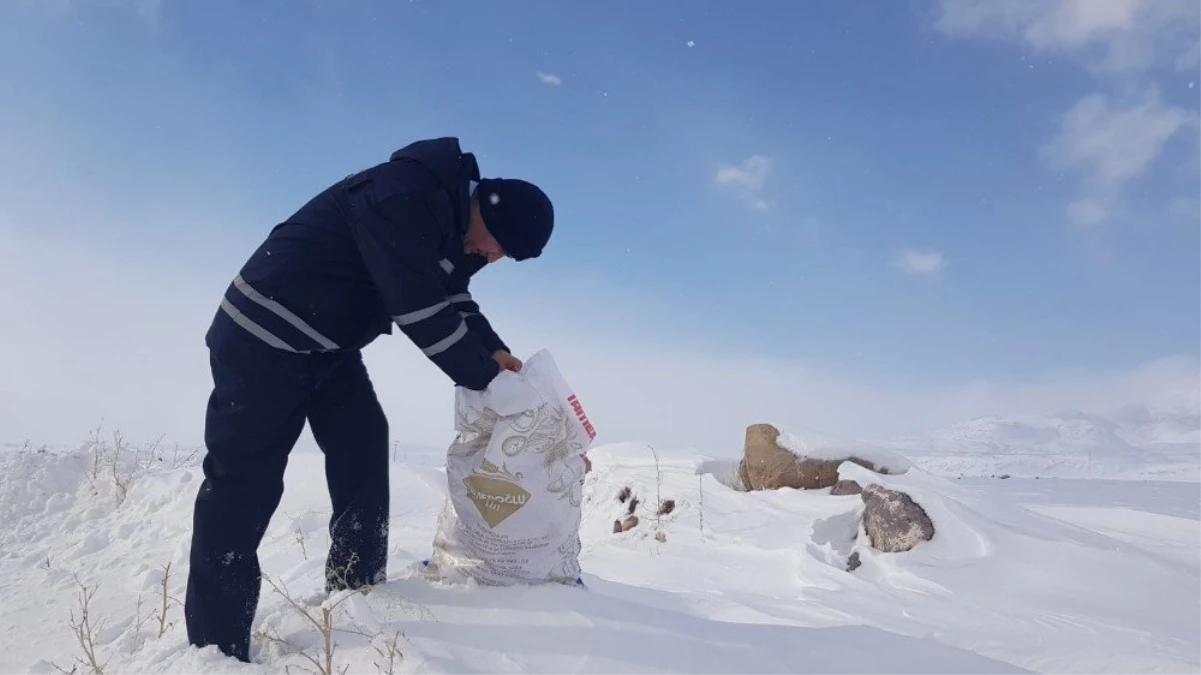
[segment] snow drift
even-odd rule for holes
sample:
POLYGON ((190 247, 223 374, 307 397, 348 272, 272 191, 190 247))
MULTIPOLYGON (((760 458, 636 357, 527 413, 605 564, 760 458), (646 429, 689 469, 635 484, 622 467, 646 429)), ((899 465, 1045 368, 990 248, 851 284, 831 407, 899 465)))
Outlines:
MULTIPOLYGON (((365 594, 342 598, 332 616, 336 666, 362 672, 567 672, 1176 672, 1201 667, 1201 611, 1195 511, 1140 520, 1136 503, 1119 511, 1084 506, 1050 517, 1016 504, 1001 480, 984 489, 930 475, 918 468, 887 477, 844 462, 843 477, 907 492, 929 513, 937 529, 934 539, 902 554, 872 550, 861 529, 862 499, 830 495, 828 490, 737 492, 706 470, 727 465, 691 452, 625 444, 595 447, 583 494, 581 562, 587 587, 472 588, 427 583, 418 572, 446 498, 446 476, 433 457, 392 464, 393 520, 388 583, 365 594), (612 522, 633 515, 639 524, 615 534, 612 522), (862 561, 853 573, 845 568, 853 553, 862 561)), ((90 589, 97 650, 111 672, 278 672, 319 654, 323 641, 299 610, 320 614, 328 509, 320 454, 297 453, 289 463, 285 496, 260 549, 265 573, 294 603, 266 584, 255 629, 279 641, 256 640, 249 666, 187 647, 179 604, 185 579, 191 504, 201 474, 197 466, 150 462, 107 481, 94 476, 91 452, 74 453, 0 452, 0 627, 6 637, 0 671, 50 673, 81 655, 68 624, 81 588, 90 589), (169 599, 161 636, 157 602, 164 585, 169 599)))

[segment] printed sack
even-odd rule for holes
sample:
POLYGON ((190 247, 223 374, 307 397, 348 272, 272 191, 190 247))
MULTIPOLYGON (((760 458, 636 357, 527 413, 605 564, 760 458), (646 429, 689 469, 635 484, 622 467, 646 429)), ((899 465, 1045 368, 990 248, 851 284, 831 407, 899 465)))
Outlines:
POLYGON ((432 555, 423 573, 430 578, 455 582, 471 580, 484 585, 538 584, 552 582, 572 584, 579 582, 580 524, 585 465, 584 456, 597 434, 577 396, 563 378, 550 352, 541 350, 526 361, 520 373, 503 371, 484 392, 456 387, 456 438, 449 448, 447 459, 448 500, 438 522, 432 555))

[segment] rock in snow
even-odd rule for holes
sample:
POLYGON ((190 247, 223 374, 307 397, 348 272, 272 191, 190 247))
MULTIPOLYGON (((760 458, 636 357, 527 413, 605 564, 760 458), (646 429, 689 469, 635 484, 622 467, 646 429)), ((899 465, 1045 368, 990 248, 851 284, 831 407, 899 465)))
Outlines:
POLYGON ((769 424, 755 424, 747 427, 743 459, 739 469, 739 477, 746 490, 770 490, 782 488, 807 489, 817 489, 830 488, 838 482, 838 468, 844 461, 850 461, 873 471, 889 473, 887 467, 879 467, 873 461, 848 453, 822 453, 802 454, 781 444, 781 431, 769 424))
POLYGON ((831 488, 831 495, 839 496, 861 494, 863 490, 859 483, 853 480, 840 480, 831 488))
POLYGON ((910 550, 923 541, 930 541, 935 534, 934 526, 926 512, 905 493, 888 489, 870 483, 863 491, 861 496, 865 504, 864 525, 873 547, 884 552, 901 552, 910 550))

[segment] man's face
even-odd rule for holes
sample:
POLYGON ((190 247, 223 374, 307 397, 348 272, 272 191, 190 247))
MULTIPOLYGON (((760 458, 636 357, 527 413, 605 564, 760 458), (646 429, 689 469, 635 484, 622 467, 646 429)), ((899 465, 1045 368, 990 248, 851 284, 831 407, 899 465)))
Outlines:
POLYGON ((473 200, 471 204, 471 212, 469 226, 464 241, 464 253, 471 255, 479 255, 487 259, 488 263, 495 262, 506 255, 503 248, 487 230, 478 207, 478 203, 473 200))

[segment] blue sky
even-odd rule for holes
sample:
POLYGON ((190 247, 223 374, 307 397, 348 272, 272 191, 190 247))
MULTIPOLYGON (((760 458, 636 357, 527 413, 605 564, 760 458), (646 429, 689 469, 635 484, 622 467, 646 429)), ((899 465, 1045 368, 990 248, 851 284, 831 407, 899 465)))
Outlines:
POLYGON ((554 321, 586 331, 620 325, 623 340, 685 344, 701 352, 797 360, 851 377, 899 388, 1029 380, 1066 374, 1130 370, 1166 357, 1197 358, 1201 336, 1197 4, 1158 0, 1072 3, 1067 0, 717 3, 519 3, 98 0, 17 0, 0 4, 0 167, 0 226, 16 234, 72 243, 118 264, 153 269, 164 287, 199 287, 198 325, 202 330, 226 282, 268 229, 323 186, 417 138, 455 134, 479 157, 484 175, 522 176, 543 185, 557 205, 557 232, 544 258, 530 264, 503 263, 479 279, 499 297, 497 323, 518 325, 521 304, 571 297, 554 321))

